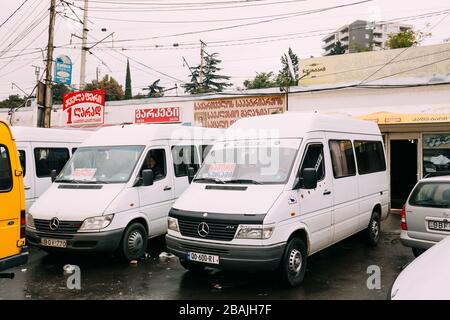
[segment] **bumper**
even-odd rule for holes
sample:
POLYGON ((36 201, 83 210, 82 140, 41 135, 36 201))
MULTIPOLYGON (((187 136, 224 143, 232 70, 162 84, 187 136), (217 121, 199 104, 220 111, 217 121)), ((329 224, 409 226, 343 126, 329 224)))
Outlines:
POLYGON ((1 271, 14 267, 27 263, 29 254, 28 246, 27 248, 26 246, 22 248, 22 252, 19 254, 11 257, 5 258, 0 260, 0 271, 1 271))
POLYGON ((416 238, 413 238, 408 235, 407 232, 402 230, 400 237, 400 239, 403 245, 408 247, 415 248, 424 249, 428 249, 437 243, 439 241, 434 241, 424 240, 416 238))
POLYGON ((124 229, 120 229, 111 231, 90 233, 58 234, 43 233, 30 229, 26 229, 28 243, 41 248, 54 250, 55 251, 67 251, 90 252, 112 252, 117 249, 121 241, 124 229), (50 247, 41 245, 41 238, 64 240, 67 240, 67 247, 65 248, 50 247))
POLYGON ((219 265, 212 264, 207 266, 225 270, 274 270, 279 266, 286 243, 269 246, 248 246, 238 245, 216 244, 201 242, 200 241, 188 240, 166 235, 166 244, 169 251, 180 258, 186 260, 188 252, 195 252, 215 255, 219 255, 219 265))

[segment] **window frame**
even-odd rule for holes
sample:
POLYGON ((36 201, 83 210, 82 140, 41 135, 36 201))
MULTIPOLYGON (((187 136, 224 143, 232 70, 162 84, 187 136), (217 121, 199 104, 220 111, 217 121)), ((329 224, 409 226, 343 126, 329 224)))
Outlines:
POLYGON ((154 178, 154 182, 160 181, 165 179, 168 175, 167 164, 167 160, 166 149, 161 147, 155 147, 157 148, 148 149, 146 153, 140 168, 138 172, 138 177, 139 179, 142 178, 142 171, 148 156, 152 153, 152 151, 158 150, 162 150, 163 151, 164 159, 164 165, 162 168, 164 172, 164 176, 158 179, 157 180, 155 176, 154 178))
POLYGON ((26 156, 27 154, 25 149, 18 149, 19 159, 19 161, 21 165, 23 173, 23 176, 25 179, 27 171, 26 170, 27 168, 26 163, 27 165, 26 160, 26 156), (24 162, 24 163, 22 166, 21 157, 21 152, 23 152, 24 158, 23 156, 24 162))
POLYGON ((382 142, 383 141, 375 140, 355 140, 353 141, 354 153, 359 175, 364 175, 381 172, 386 172, 387 168, 384 146, 382 142), (358 160, 356 149, 356 143, 359 143, 357 142, 364 143, 373 143, 381 145, 382 154, 383 164, 384 169, 382 170, 369 171, 362 173, 360 167, 358 160))
POLYGON ((346 178, 349 177, 353 177, 357 175, 357 165, 356 160, 354 147, 353 142, 351 139, 329 139, 328 141, 328 145, 330 154, 330 158, 332 166, 333 176, 336 179, 346 178), (336 177, 336 174, 334 168, 333 158, 332 151, 330 143, 333 142, 340 142, 342 141, 346 141, 350 142, 353 156, 354 172, 355 173, 347 175, 336 177))
POLYGON ((6 145, 2 144, 0 144, 0 148, 4 147, 3 148, 5 149, 8 161, 8 164, 10 176, 10 185, 9 189, 0 189, 0 193, 7 193, 11 192, 14 186, 13 170, 12 166, 10 153, 8 148, 6 145))
POLYGON ((297 174, 296 181, 298 177, 299 178, 300 178, 300 174, 304 164, 307 154, 307 153, 309 150, 310 146, 318 145, 322 147, 323 161, 323 175, 321 179, 319 180, 318 178, 317 182, 321 182, 321 181, 325 180, 327 172, 326 170, 325 159, 325 151, 324 144, 321 142, 311 142, 306 145, 305 153, 304 151, 303 156, 300 165, 298 169, 297 174))
MULTIPOLYGON (((171 154, 173 160, 173 149, 175 148, 179 148, 190 147, 192 152, 192 148, 194 151, 194 159, 199 160, 199 152, 197 149, 197 145, 193 144, 188 144, 190 145, 172 145, 170 149, 171 154)), ((177 174, 177 171, 176 166, 180 166, 180 164, 175 164, 174 160, 173 162, 174 176, 176 178, 188 177, 189 175, 188 170, 186 170, 186 174, 180 175, 177 174)), ((196 164, 192 164, 197 166, 195 173, 196 174, 200 168, 201 164, 200 163, 196 164)), ((185 164, 183 165, 185 165, 189 167, 189 165, 185 164)))
POLYGON ((57 175, 63 170, 65 165, 66 165, 70 158, 71 157, 69 148, 65 147, 34 147, 33 149, 33 153, 35 168, 36 168, 35 172, 35 176, 38 178, 47 178, 51 177, 51 169, 49 174, 47 175, 38 175, 38 162, 37 164, 38 159, 36 157, 36 152, 37 150, 48 149, 58 149, 65 150, 67 154, 68 157, 64 165, 58 173, 57 171, 57 175))

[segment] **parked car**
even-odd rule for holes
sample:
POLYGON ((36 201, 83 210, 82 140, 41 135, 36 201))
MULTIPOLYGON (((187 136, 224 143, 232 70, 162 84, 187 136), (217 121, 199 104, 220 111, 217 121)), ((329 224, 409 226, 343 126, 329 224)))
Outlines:
POLYGON ((32 205, 51 185, 51 174, 52 170, 56 170, 57 175, 81 143, 92 134, 92 131, 75 130, 67 129, 56 129, 25 127, 17 127, 15 126, 11 128, 15 138, 24 175, 24 179, 26 199, 26 208, 29 209, 32 205))
POLYGON ((27 225, 27 235, 28 241, 50 253, 74 251, 89 252, 117 252, 124 260, 136 260, 144 255, 148 239, 165 234, 167 229, 167 215, 174 201, 183 193, 215 138, 222 131, 167 124, 153 125, 126 125, 101 128, 83 142, 74 155, 65 166, 52 185, 35 203, 31 208, 27 225))
POLYGON ((377 125, 371 122, 313 114, 288 113, 284 114, 246 118, 237 121, 226 131, 224 139, 216 143, 189 188, 174 204, 169 214, 166 241, 169 251, 178 256, 182 265, 187 269, 193 271, 203 270, 206 266, 222 269, 263 270, 278 270, 285 282, 291 286, 299 285, 304 278, 307 262, 307 257, 360 231, 364 231, 370 245, 376 245, 380 236, 380 221, 387 217, 389 205, 389 182, 382 137, 377 125), (258 137, 251 134, 262 130, 266 133, 275 132, 276 136, 263 135, 258 137))
POLYGON ((429 248, 450 234, 450 176, 437 176, 421 179, 415 186, 402 210, 402 221, 401 225, 402 229, 400 238, 403 245, 412 248, 413 254, 417 257, 425 250, 429 248))
POLYGON ((388 295, 388 299, 401 300, 450 300, 450 276, 448 272, 450 268, 450 255, 448 254, 450 250, 450 237, 447 237, 417 258, 402 271, 395 281, 388 295))
POLYGON ((0 271, 9 268, 26 263, 28 259, 28 249, 25 245, 25 201, 23 177, 23 173, 20 162, 15 141, 12 133, 6 122, 0 120, 0 271))

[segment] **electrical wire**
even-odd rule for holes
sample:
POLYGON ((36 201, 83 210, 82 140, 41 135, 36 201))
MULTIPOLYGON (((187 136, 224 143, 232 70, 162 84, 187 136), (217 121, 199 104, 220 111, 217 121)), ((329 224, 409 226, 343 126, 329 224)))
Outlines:
POLYGON ((4 26, 20 9, 25 5, 25 3, 29 1, 30 0, 24 0, 20 5, 11 15, 7 17, 7 19, 0 24, 0 28, 4 26))

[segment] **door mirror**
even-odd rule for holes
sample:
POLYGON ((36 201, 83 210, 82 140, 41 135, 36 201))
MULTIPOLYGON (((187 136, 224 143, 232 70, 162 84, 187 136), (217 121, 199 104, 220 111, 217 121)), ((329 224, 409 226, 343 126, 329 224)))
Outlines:
POLYGON ((54 169, 52 169, 50 175, 52 184, 56 179, 57 175, 57 171, 54 169))
POLYGON ((188 179, 189 183, 191 183, 195 175, 195 169, 192 167, 188 167, 188 179))
POLYGON ((300 187, 303 189, 315 189, 317 186, 317 173, 315 169, 316 168, 305 168, 303 171, 303 180, 300 187))
POLYGON ((147 169, 142 171, 142 182, 141 186, 149 186, 153 185, 154 181, 154 175, 153 170, 149 169, 147 169))

